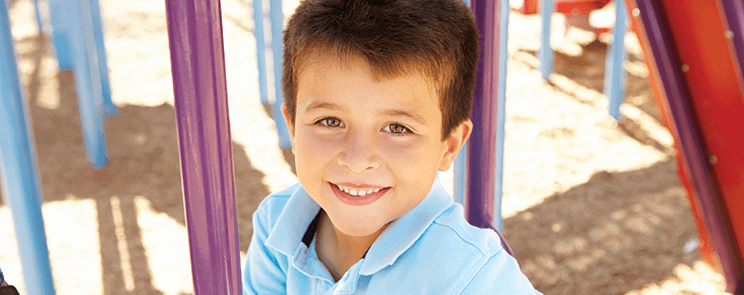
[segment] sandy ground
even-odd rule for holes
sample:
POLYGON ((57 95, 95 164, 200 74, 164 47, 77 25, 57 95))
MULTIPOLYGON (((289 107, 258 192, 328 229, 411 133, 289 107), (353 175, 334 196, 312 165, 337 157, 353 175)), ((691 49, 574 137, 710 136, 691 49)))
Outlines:
MULTIPOLYGON (((624 117, 618 124, 607 115, 607 100, 602 94, 606 43, 593 42, 594 34, 574 29, 565 34, 562 15, 554 15, 552 47, 556 49, 555 72, 546 83, 536 70, 539 29, 538 17, 512 14, 510 19, 503 213, 505 217, 505 233, 526 276, 544 294, 723 294, 724 278, 702 262, 694 248, 685 249, 685 244, 697 237, 685 192, 677 180, 671 136, 662 124, 647 84, 647 71, 636 38, 631 35, 625 40, 629 53, 626 99, 620 110, 624 117)), ((164 4, 160 1, 101 0, 114 101, 119 107, 119 114, 105 122, 110 164, 103 170, 93 170, 85 160, 77 112, 72 72, 58 72, 47 38, 36 33, 31 0, 10 0, 10 13, 18 60, 32 121, 43 194, 43 212, 57 294, 193 294, 182 197, 164 4)), ((280 150, 272 119, 259 102, 251 4, 250 0, 223 0, 222 7, 240 233, 241 255, 247 248, 252 230, 250 216, 263 197, 297 181, 288 154, 280 150)), ((9 207, 0 201, 0 264, 8 281, 25 291, 9 207)), ((446 188, 452 189, 452 171, 441 174, 446 188)), ((285 15, 291 12, 297 1, 285 1, 285 15)))

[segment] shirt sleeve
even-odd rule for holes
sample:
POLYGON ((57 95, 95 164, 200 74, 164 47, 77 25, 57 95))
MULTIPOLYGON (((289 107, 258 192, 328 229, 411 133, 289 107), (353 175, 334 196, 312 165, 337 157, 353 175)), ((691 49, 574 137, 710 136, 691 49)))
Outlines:
POLYGON ((266 208, 268 204, 265 201, 253 215, 253 232, 250 244, 247 253, 247 257, 244 264, 243 279, 243 295, 262 294, 282 294, 286 293, 286 275, 285 271, 286 267, 282 268, 278 259, 279 253, 265 245, 266 240, 271 230, 266 208))
POLYGON ((466 286, 460 294, 523 294, 536 295, 541 294, 532 285, 524 274, 520 270, 516 260, 502 249, 489 259, 466 286))

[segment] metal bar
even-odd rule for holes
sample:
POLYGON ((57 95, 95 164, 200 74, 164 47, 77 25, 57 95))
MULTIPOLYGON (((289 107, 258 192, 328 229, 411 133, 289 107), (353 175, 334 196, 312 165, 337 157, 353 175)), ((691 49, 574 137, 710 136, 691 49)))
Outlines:
POLYGON ((256 41, 256 49, 258 69, 259 93, 261 102, 264 106, 269 105, 267 77, 266 54, 266 45, 264 35, 264 27, 263 23, 264 17, 262 0, 253 0, 254 33, 256 41))
POLYGON ((72 70, 73 64, 73 60, 70 41, 70 29, 71 8, 68 2, 61 0, 49 0, 50 11, 54 11, 50 15, 50 22, 52 29, 52 41, 55 55, 57 59, 59 70, 72 70))
POLYGON ((474 127, 468 146, 467 185, 466 183, 465 206, 466 218, 472 225, 482 228, 491 228, 493 219, 495 176, 496 152, 497 104, 497 88, 494 82, 498 79, 499 38, 498 21, 498 12, 500 1, 486 0, 472 0, 471 5, 480 33, 480 38, 479 42, 481 47, 471 117, 474 127))
POLYGON ((626 50, 624 41, 627 30, 626 19, 627 21, 627 9, 624 1, 616 1, 616 21, 613 30, 613 40, 606 58, 604 93, 608 98, 609 102, 608 111, 611 116, 617 120, 621 119, 619 109, 624 97, 624 88, 625 72, 623 66, 626 56, 626 50))
POLYGON ((44 34, 43 28, 43 24, 40 7, 39 6, 39 0, 33 0, 34 8, 35 12, 35 16, 37 24, 37 28, 40 35, 43 34, 44 34))
POLYGON ((271 8, 270 14, 271 18, 272 48, 274 67, 274 76, 276 99, 272 109, 272 115, 276 125, 279 139, 280 147, 285 150, 290 149, 292 145, 287 125, 282 114, 281 107, 283 103, 283 98, 281 86, 282 67, 283 57, 283 21, 282 0, 270 0, 271 8))
POLYGON ((191 257, 193 282, 195 295, 218 294, 242 294, 232 149, 230 131, 221 16, 220 0, 166 0, 166 9, 173 80, 186 219, 191 257))
MULTIPOLYGON (((458 153, 454 161, 453 166, 453 171, 454 175, 453 182, 453 200, 457 203, 464 205, 465 195, 466 176, 467 158, 467 142, 465 142, 458 153)), ((464 3, 469 6, 469 0, 463 0, 464 3)))
POLYGON ((540 48, 538 51, 538 58, 540 62, 540 71, 543 79, 548 80, 549 76, 553 71, 554 57, 553 51, 550 45, 551 23, 551 19, 555 4, 553 0, 542 0, 539 7, 541 18, 541 41, 540 48))
POLYGON ((503 168, 505 135, 505 110, 506 88, 508 50, 508 26, 510 9, 509 0, 501 0, 501 5, 498 19, 500 21, 498 37, 498 72, 497 77, 498 81, 497 98, 497 112, 496 116, 497 120, 496 137, 496 149, 494 189, 493 214, 494 218, 492 224, 499 232, 503 232, 503 221, 501 209, 503 190, 503 168))
POLYGON ((101 14, 100 5, 98 0, 89 0, 89 4, 92 23, 92 29, 95 42, 95 47, 97 55, 97 62, 99 70, 102 98, 103 110, 104 116, 108 117, 117 114, 118 109, 112 101, 108 66, 107 61, 107 57, 104 40, 103 25, 101 14))
POLYGON ((458 203, 464 206, 465 204, 465 188, 466 184, 467 158, 467 154, 468 146, 467 142, 465 142, 455 158, 453 165, 454 165, 453 170, 454 175, 453 182, 453 200, 458 203))
POLYGON ((744 3, 740 0, 718 0, 720 6, 725 14, 729 32, 726 32, 727 37, 732 44, 735 52, 735 59, 738 63, 737 68, 740 87, 744 87, 744 3))
POLYGON ((738 248, 731 228, 727 223, 728 217, 727 211, 719 199, 720 193, 708 162, 701 132, 692 108, 689 93, 680 72, 681 64, 675 50, 675 44, 671 38, 671 31, 661 3, 655 0, 635 0, 645 35, 645 40, 649 46, 653 60, 653 66, 658 70, 659 78, 666 95, 666 107, 671 115, 673 131, 681 149, 681 153, 685 161, 683 166, 690 178, 704 218, 706 227, 711 239, 714 249, 720 259, 721 267, 728 284, 727 292, 738 294, 742 292, 741 263, 738 252, 738 248))
POLYGON ((96 64, 98 59, 92 27, 90 4, 88 0, 74 0, 70 6, 72 10, 72 16, 70 20, 71 36, 71 47, 73 55, 74 72, 74 79, 77 95, 78 108, 87 158, 90 164, 97 169, 103 168, 108 162, 104 131, 103 112, 103 105, 101 89, 99 68, 96 64))
POLYGON ((55 294, 41 207, 41 191, 34 148, 32 139, 27 106, 21 89, 6 2, 0 0, 0 178, 5 202, 11 210, 27 294, 55 294))

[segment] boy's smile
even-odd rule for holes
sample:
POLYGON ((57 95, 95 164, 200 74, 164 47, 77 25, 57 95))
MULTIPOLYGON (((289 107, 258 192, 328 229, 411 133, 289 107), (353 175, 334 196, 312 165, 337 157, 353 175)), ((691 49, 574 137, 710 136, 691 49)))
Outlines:
POLYGON ((304 67, 298 83, 295 122, 289 122, 298 177, 304 189, 324 210, 338 232, 353 237, 366 237, 379 232, 385 225, 414 208, 426 197, 435 179, 437 171, 447 169, 469 132, 471 123, 466 121, 446 139, 442 139, 442 117, 435 85, 420 75, 403 75, 397 78, 375 80, 366 63, 362 60, 350 58, 343 63, 336 58, 326 56, 316 56, 304 67))

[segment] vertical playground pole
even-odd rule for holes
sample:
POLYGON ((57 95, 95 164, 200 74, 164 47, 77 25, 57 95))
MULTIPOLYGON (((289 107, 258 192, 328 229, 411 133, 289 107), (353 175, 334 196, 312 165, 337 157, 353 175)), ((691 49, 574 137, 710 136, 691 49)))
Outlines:
POLYGON ((505 110, 506 88, 508 50, 507 46, 508 42, 508 26, 510 9, 509 0, 501 0, 499 16, 498 51, 498 70, 497 79, 498 83, 497 96, 497 110, 496 149, 496 157, 494 187, 494 200, 493 209, 494 219, 492 223, 497 230, 503 233, 503 221, 501 209, 503 190, 503 168, 505 137, 505 110))
POLYGON ((27 109, 24 100, 18 73, 6 2, 0 0, 0 177, 5 201, 10 207, 21 260, 27 294, 35 295, 48 294, 55 294, 41 208, 41 192, 27 109))
MULTIPOLYGON (((467 142, 465 142, 458 153, 453 163, 453 198, 454 202, 464 205, 465 195, 466 176, 467 162, 467 142)), ((469 6, 469 0, 463 0, 464 3, 469 6)))
POLYGON ((606 60, 604 94, 609 98, 609 105, 608 109, 611 116, 617 120, 621 117, 619 109, 624 97, 624 88, 625 72, 623 68, 623 63, 626 58, 626 51, 624 42, 624 38, 627 31, 627 27, 626 23, 627 17, 627 9, 624 1, 616 1, 616 21, 613 30, 613 40, 606 60))
POLYGON ((173 80, 186 220, 188 230, 194 288, 195 295, 220 294, 242 294, 233 163, 229 118, 220 4, 220 0, 166 0, 166 9, 173 80))
POLYGON ((720 265, 727 282, 727 292, 738 294, 744 292, 743 267, 733 230, 729 224, 730 218, 720 197, 722 196, 711 168, 704 144, 703 136, 694 112, 689 87, 681 74, 682 64, 677 54, 678 48, 672 39, 672 31, 662 4, 656 0, 625 0, 631 4, 636 5, 645 37, 642 42, 647 44, 647 55, 650 68, 654 68, 652 75, 658 75, 657 80, 662 85, 665 96, 664 107, 671 116, 671 125, 683 159, 683 167, 689 176, 703 216, 714 249, 720 259, 720 265))
POLYGON ((506 1, 480 0, 471 0, 471 9, 473 10, 480 33, 480 38, 479 42, 481 47, 471 116, 474 125, 472 134, 468 142, 467 173, 467 180, 465 198, 465 207, 466 217, 472 225, 483 228, 493 228, 495 201, 495 184, 497 176, 497 128, 498 88, 496 83, 499 79, 499 36, 500 4, 506 1))
POLYGON ((35 16, 37 24, 37 28, 40 35, 43 34, 44 34, 43 28, 43 24, 40 7, 39 4, 39 0, 33 0, 34 4, 35 16))
POLYGON ((81 126, 83 131, 83 139, 85 146, 86 155, 90 164, 97 169, 103 168, 108 162, 107 150, 105 141, 104 126, 104 109, 102 97, 102 86, 100 82, 100 69, 98 65, 98 56, 96 48, 89 0, 76 0, 69 3, 72 14, 70 18, 70 44, 73 57, 74 77, 81 126))
POLYGON ((553 51, 550 45, 550 37, 552 13, 555 5, 553 0, 541 0, 540 7, 539 7, 541 19, 541 41, 540 48, 538 51, 538 58, 540 62, 540 71, 543 79, 548 80, 549 76, 553 71, 553 60, 554 58, 553 51))
POLYGON ((117 112, 117 107, 113 104, 111 96, 111 91, 108 66, 107 61, 107 57, 104 40, 103 25, 99 0, 89 0, 89 10, 92 22, 90 27, 92 28, 99 71, 99 75, 101 86, 101 94, 104 116, 114 116, 117 112))
POLYGON ((264 18, 263 7, 263 0, 253 0, 254 34, 256 41, 256 48, 258 71, 259 91, 261 103, 264 105, 269 105, 268 92, 268 87, 266 73, 267 73, 266 60, 266 46, 264 34, 264 27, 263 22, 264 18))
POLYGON ((50 13, 50 22, 52 30, 51 36, 54 50, 54 53, 58 63, 59 71, 68 69, 72 71, 73 65, 73 60, 70 41, 71 21, 70 22, 72 8, 70 6, 69 1, 61 0, 49 0, 48 2, 49 10, 54 13, 50 13))
POLYGON ((272 115, 277 128, 279 139, 280 147, 285 150, 290 149, 292 144, 289 135, 288 127, 284 119, 281 109, 283 103, 283 99, 281 83, 283 60, 283 22, 282 0, 270 0, 271 6, 270 16, 271 20, 272 48, 274 68, 275 95, 276 99, 272 108, 272 115))

